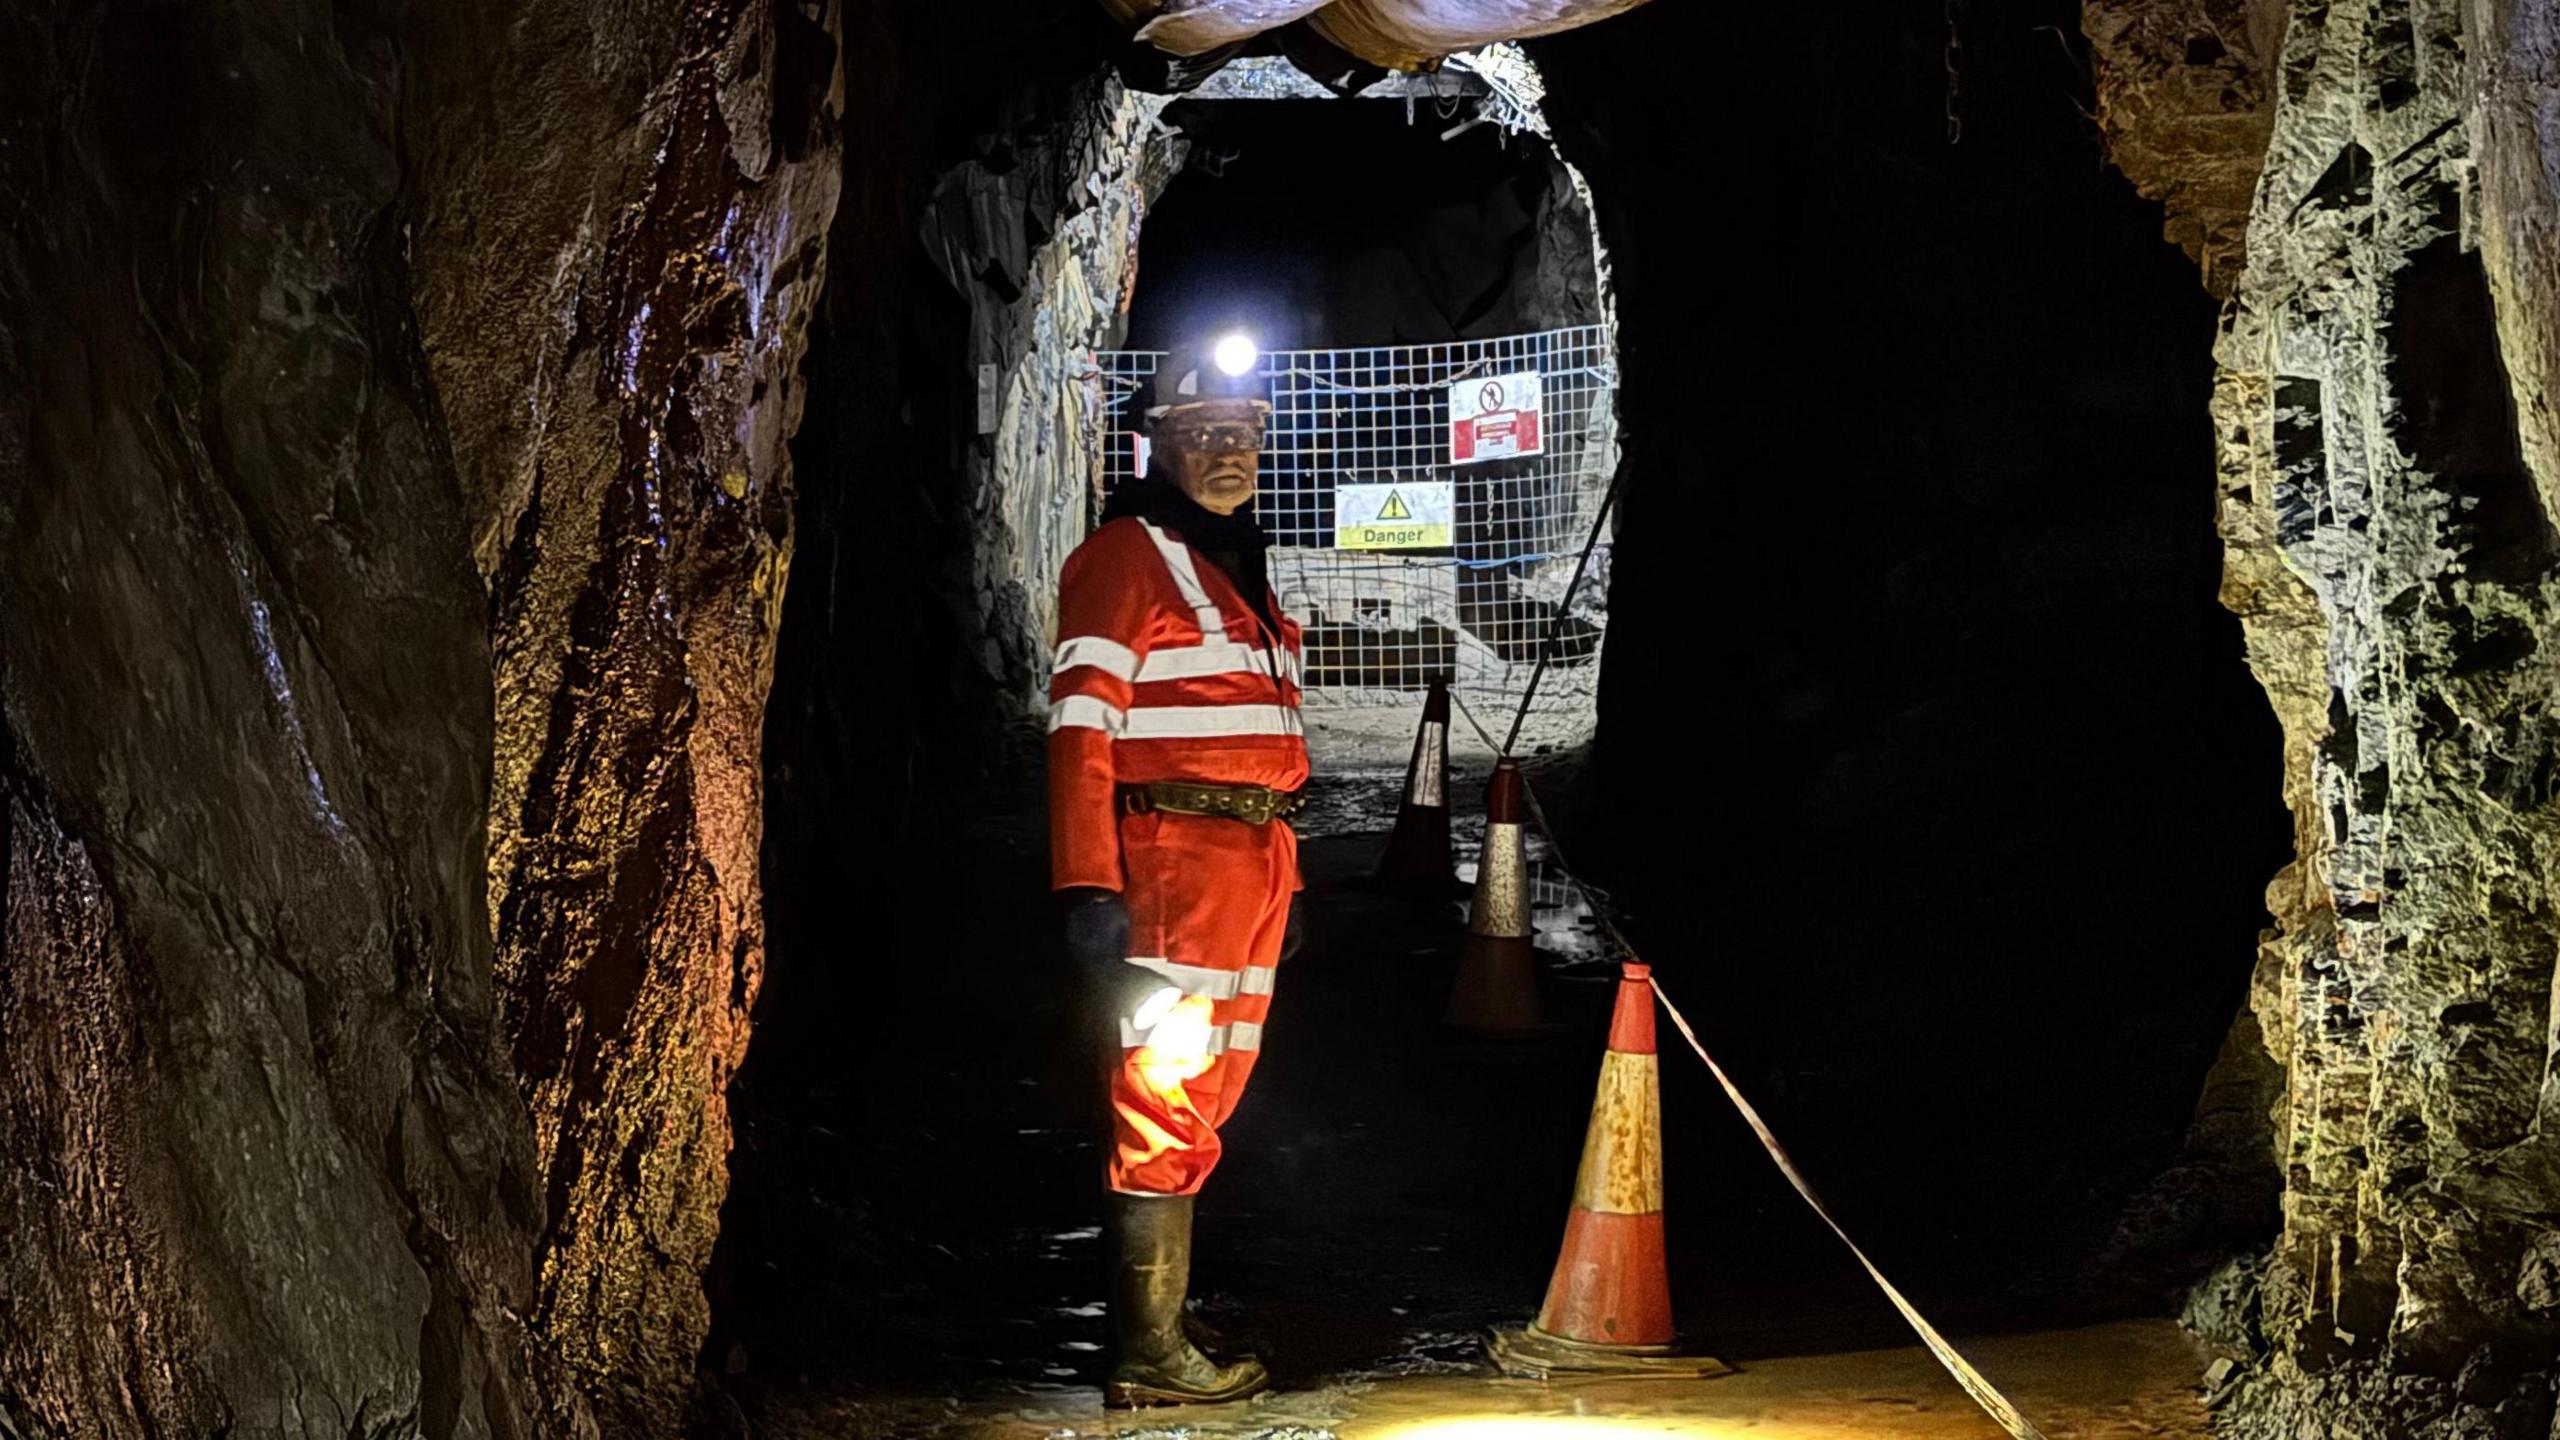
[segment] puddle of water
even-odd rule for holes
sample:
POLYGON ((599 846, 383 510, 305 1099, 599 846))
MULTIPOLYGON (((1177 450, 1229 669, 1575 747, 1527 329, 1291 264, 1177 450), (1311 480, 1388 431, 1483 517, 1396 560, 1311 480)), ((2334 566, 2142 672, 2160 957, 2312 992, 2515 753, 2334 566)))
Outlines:
MULTIPOLYGON (((1094 1385, 1069 1383, 1091 1370, 1051 1358, 990 1394, 877 1393, 804 1400, 772 1434, 792 1440, 1977 1440, 1996 1432, 1922 1349, 1905 1348, 1762 1360, 1710 1381, 1610 1380, 1540 1383, 1498 1377, 1485 1360, 1483 1331, 1443 1315, 1413 1326, 1393 1356, 1356 1372, 1229 1406, 1106 1413, 1094 1385)), ((2166 1321, 2133 1321, 2080 1330, 2003 1336, 1978 1342, 1979 1358, 2049 1433, 2091 1440, 2209 1440, 2208 1421, 2195 1384, 2206 1357, 2197 1343, 2166 1321)))
POLYGON ((1332 1429, 1323 1425, 1220 1425, 1216 1422, 1203 1422, 1199 1425, 1105 1425, 1088 1430, 1052 1430, 1049 1440, 1076 1440, 1080 1437, 1106 1437, 1110 1440, 1226 1440, 1337 1440, 1332 1429))
MULTIPOLYGON (((1472 1328, 1425 1328, 1406 1335, 1401 1350, 1357 1371, 1353 1378, 1360 1380, 1389 1379, 1433 1375, 1490 1374, 1484 1330, 1472 1328)), ((1398 1314, 1405 1313, 1402 1307, 1395 1307, 1398 1314)))

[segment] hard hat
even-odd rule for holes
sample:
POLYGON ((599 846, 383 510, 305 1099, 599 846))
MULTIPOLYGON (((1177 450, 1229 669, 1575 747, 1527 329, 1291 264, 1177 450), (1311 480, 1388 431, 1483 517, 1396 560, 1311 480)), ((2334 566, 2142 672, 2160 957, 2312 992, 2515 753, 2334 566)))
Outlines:
POLYGON ((1259 369, 1259 353, 1248 336, 1233 332, 1206 344, 1187 344, 1167 356, 1151 380, 1143 413, 1153 423, 1177 408, 1223 401, 1249 401, 1266 417, 1272 410, 1259 369))

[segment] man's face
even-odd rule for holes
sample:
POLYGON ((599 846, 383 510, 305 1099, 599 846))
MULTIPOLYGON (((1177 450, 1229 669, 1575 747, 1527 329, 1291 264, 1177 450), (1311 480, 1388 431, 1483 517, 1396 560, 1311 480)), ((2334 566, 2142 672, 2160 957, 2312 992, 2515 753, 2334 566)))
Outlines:
POLYGON ((1185 406, 1167 415, 1159 424, 1156 442, 1164 448, 1175 483, 1195 503, 1215 514, 1228 515, 1255 498, 1262 421, 1259 409, 1247 400, 1185 406))

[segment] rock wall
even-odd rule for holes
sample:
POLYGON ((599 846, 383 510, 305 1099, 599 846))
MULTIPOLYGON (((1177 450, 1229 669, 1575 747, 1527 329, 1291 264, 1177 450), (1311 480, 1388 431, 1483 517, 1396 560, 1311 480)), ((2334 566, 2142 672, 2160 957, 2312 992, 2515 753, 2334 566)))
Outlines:
POLYGON ((2519 443, 2548 504, 2560 483, 2560 5, 2550 0, 2466 0, 2462 12, 2467 41, 2464 93, 2479 200, 2477 238, 2496 304, 2501 350, 2518 410, 2519 443))
POLYGON ((798 370, 840 178, 838 55, 828 10, 730 0, 603 10, 563 3, 418 6, 409 40, 418 61, 412 147, 419 328, 451 429, 488 605, 497 699, 487 870, 502 1015, 534 1131, 545 1228, 533 1323, 624 1433, 671 1432, 710 1319, 702 1283, 727 1182, 729 1080, 743 1061, 764 947, 760 879, 763 717, 792 546, 790 440, 803 405, 798 370))
POLYGON ((379 7, 250 0, 172 10, 69 0, 0 17, 0 769, 8 869, 0 1031, 0 1431, 53 1437, 535 1435, 575 1419, 575 1395, 552 1383, 525 1332, 543 1199, 493 1009, 483 832, 493 730, 489 653, 462 492, 410 310, 397 129, 401 71, 379 7))
POLYGON ((792 4, 327 6, 236 0, 172 11, 68 0, 0 18, 0 755, 8 868, 0 1033, 0 1432, 61 1436, 674 1434, 708 1318, 700 1280, 725 1182, 726 1092, 760 974, 761 717, 791 544, 788 438, 840 168, 835 11, 792 4))
MULTIPOLYGON (((2256 1362, 2223 1411, 2231 1435, 2535 1435, 2549 1430, 2560 1311, 2550 1257, 2560 1251, 2560 1160, 2551 1147, 2556 858, 2555 591, 2553 348, 2560 333, 2560 250, 2555 252, 2554 15, 2550 5, 2339 0, 2292 4, 2272 82, 2272 134, 2216 359, 2225 598, 2247 627, 2250 660, 2283 724, 2298 856, 2268 892, 2278 924, 2262 947, 2253 1004, 2287 1083, 2273 1138, 2287 1177, 2283 1224, 2257 1299, 2256 1362)), ((2176 195, 2180 159, 2167 149, 2118 146, 2117 157, 2167 157, 2145 188, 2176 195)))
POLYGON ((2242 273, 2251 205, 2273 120, 2267 88, 2286 23, 2284 0, 2083 0, 2082 28, 2091 43, 2100 128, 2111 161, 2165 210, 2166 235, 2196 260, 2213 294, 2228 298, 2242 273))
POLYGON ((1148 207, 1182 165, 1185 146, 1161 120, 1165 98, 1132 91, 1105 75, 1073 87, 1059 117, 1032 117, 996 156, 973 159, 943 177, 922 220, 924 244, 970 308, 969 363, 978 385, 977 438, 964 453, 967 501, 977 541, 977 653, 1009 710, 1041 704, 1053 640, 1056 576, 1086 532, 1096 496, 1106 399, 1092 353, 1120 341, 1137 275, 1139 230, 1148 207))

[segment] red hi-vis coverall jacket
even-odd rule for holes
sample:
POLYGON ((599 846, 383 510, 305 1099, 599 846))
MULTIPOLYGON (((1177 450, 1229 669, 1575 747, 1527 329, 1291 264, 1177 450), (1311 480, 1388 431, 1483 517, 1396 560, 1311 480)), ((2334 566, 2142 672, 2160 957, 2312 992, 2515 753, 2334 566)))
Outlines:
POLYGON ((1162 812, 1123 814, 1115 796, 1120 784, 1172 780, 1296 790, 1309 774, 1299 711, 1300 628, 1283 615, 1274 636, 1225 574, 1164 527, 1136 517, 1105 523, 1069 558, 1062 575, 1049 730, 1049 775, 1054 887, 1120 890, 1131 920, 1130 960, 1158 972, 1183 995, 1193 1041, 1171 1065, 1132 1016, 1120 1016, 1122 1059, 1110 1082, 1114 1132, 1108 1179, 1117 1192, 1195 1194, 1220 1158, 1218 1129, 1239 1101, 1260 1047, 1290 903, 1299 886, 1295 835, 1288 825, 1162 812), (1208 1025, 1205 1063, 1196 1045, 1201 1009, 1208 1025))

